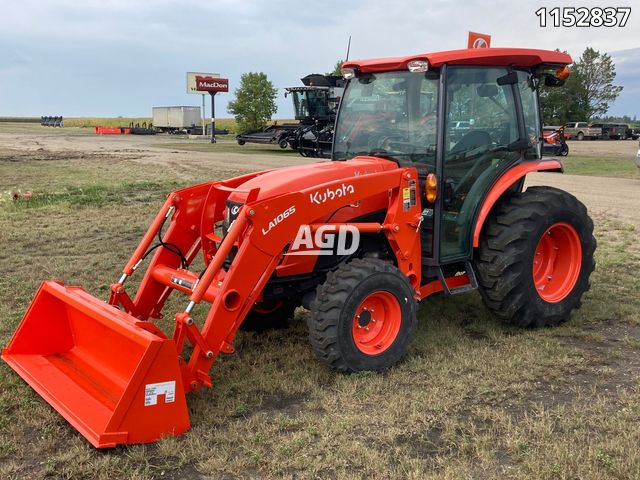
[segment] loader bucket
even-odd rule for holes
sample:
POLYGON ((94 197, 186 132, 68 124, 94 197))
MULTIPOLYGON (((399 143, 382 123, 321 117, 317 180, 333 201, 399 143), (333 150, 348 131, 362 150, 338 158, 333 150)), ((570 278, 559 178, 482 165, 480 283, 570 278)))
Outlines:
POLYGON ((100 448, 124 444, 153 442, 164 436, 181 434, 189 429, 189 419, 176 349, 173 340, 162 338, 138 327, 134 317, 90 295, 79 287, 66 287, 55 281, 45 281, 41 285, 12 339, 2 353, 2 358, 35 390, 94 446, 100 448))

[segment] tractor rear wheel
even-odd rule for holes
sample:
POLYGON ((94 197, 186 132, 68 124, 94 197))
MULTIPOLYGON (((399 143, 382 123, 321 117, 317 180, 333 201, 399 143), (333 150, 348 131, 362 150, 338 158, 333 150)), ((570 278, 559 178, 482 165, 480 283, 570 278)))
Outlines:
POLYGON ((593 224, 584 205, 573 196, 564 191, 550 187, 531 187, 524 192, 511 197, 499 205, 488 220, 483 232, 475 263, 481 294, 485 304, 494 314, 510 323, 524 327, 554 326, 567 319, 572 310, 580 306, 581 297, 590 287, 589 278, 595 266, 593 257, 597 242, 593 236, 593 224))
POLYGON ((311 343, 318 357, 334 369, 345 372, 376 371, 387 369, 399 361, 405 354, 416 324, 416 305, 413 288, 406 277, 393 265, 378 259, 353 259, 327 275, 326 281, 317 287, 316 297, 311 306, 311 314, 308 319, 311 343))

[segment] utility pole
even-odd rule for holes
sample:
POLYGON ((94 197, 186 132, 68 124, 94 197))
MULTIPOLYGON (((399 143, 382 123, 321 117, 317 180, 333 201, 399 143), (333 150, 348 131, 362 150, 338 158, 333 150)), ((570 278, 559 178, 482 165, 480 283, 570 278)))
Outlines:
POLYGON ((212 126, 211 137, 211 142, 212 144, 216 143, 215 132, 215 96, 217 92, 213 91, 210 91, 211 99, 211 122, 212 126))

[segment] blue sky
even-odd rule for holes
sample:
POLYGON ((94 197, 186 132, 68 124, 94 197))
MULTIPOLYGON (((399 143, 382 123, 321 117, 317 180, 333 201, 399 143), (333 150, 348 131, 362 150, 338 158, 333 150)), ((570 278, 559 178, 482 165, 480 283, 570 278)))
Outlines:
MULTIPOLYGON (((351 58, 392 56, 465 47, 468 30, 492 33, 494 46, 567 49, 576 59, 587 45, 612 54, 617 64, 619 83, 626 87, 609 114, 640 115, 640 10, 633 10, 626 28, 541 28, 534 12, 542 6, 597 6, 600 2, 490 1, 398 0, 394 2, 375 0, 325 1, 315 3, 285 0, 253 1, 157 0, 153 1, 97 0, 0 0, 0 115, 150 116, 152 105, 200 105, 201 96, 185 94, 186 71, 218 72, 229 78, 231 91, 237 87, 240 74, 249 71, 264 71, 279 89, 277 118, 291 118, 290 101, 283 96, 285 86, 299 85, 299 79, 306 74, 331 70, 337 59, 344 58, 348 36, 352 35, 351 58)), ((232 92, 216 97, 217 117, 227 117, 226 102, 234 97, 232 92)), ((633 1, 619 0, 617 6, 632 5, 633 1)))

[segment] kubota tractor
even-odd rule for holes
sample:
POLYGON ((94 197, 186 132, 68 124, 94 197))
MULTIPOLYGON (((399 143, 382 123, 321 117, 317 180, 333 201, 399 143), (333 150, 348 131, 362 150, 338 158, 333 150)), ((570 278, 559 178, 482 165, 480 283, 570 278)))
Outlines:
POLYGON ((235 334, 244 321, 259 325, 287 318, 299 304, 309 308, 310 341, 319 358, 338 371, 384 370, 401 360, 416 325, 417 302, 439 291, 451 296, 478 288, 487 308, 504 320, 523 327, 556 326, 578 307, 594 267, 593 225, 584 206, 570 194, 551 187, 523 187, 526 174, 537 171, 562 172, 560 161, 541 158, 541 131, 537 85, 562 85, 572 59, 562 52, 493 48, 453 51, 398 58, 346 62, 342 68, 348 81, 336 123, 333 160, 254 173, 224 181, 207 182, 171 193, 103 303, 80 288, 45 280, 2 356, 13 369, 96 447, 148 442, 187 431, 189 424, 185 393, 213 385, 209 373, 218 353, 232 353, 235 334), (155 323, 171 293, 185 294, 185 310, 176 313, 173 334, 163 332, 155 323), (126 279, 137 273, 143 275, 134 296, 125 289, 126 279), (192 263, 202 254, 205 267, 195 272, 192 263), (470 127, 461 135, 453 129, 462 122, 470 127))

